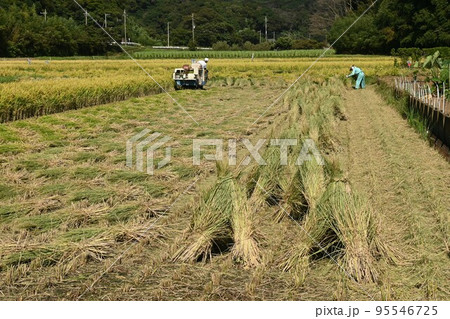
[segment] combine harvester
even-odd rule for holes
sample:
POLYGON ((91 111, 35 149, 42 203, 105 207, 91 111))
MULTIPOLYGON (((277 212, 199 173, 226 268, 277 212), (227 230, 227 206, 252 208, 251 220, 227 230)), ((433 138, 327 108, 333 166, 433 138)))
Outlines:
POLYGON ((194 60, 191 65, 184 65, 183 68, 176 68, 173 74, 174 86, 176 90, 184 89, 188 88, 193 89, 203 89, 204 85, 206 85, 208 78, 208 72, 205 61, 196 62, 194 60))

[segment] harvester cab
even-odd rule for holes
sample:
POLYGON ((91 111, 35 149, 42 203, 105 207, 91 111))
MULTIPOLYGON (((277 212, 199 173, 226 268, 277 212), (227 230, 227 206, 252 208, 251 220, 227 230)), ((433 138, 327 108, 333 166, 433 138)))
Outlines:
POLYGON ((208 78, 208 71, 204 64, 199 63, 194 60, 191 65, 184 65, 183 68, 176 68, 173 74, 174 86, 176 90, 187 88, 198 89, 203 89, 204 85, 206 85, 208 78))

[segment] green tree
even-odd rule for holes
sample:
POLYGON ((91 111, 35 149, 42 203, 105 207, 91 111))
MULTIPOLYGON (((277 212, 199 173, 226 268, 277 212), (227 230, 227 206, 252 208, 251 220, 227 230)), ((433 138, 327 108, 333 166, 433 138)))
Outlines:
POLYGON ((189 50, 191 51, 195 51, 197 50, 197 46, 198 46, 197 42, 192 39, 191 39, 188 44, 189 50))
POLYGON ((239 31, 238 34, 239 37, 242 43, 249 42, 253 44, 255 44, 259 43, 259 33, 249 28, 245 28, 245 29, 239 31))
POLYGON ((280 50, 288 50, 292 49, 292 40, 288 37, 280 37, 275 43, 274 45, 275 49, 280 50))
POLYGON ((213 50, 218 51, 226 51, 230 50, 230 47, 226 41, 219 41, 212 45, 213 50))

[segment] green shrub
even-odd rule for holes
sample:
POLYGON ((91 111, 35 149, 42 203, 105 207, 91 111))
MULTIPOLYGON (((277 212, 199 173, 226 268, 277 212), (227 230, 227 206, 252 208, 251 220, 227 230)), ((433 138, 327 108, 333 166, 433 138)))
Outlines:
POLYGON ((214 51, 226 51, 230 50, 230 47, 226 41, 218 41, 220 42, 216 42, 212 47, 214 51))
POLYGON ((318 41, 309 39, 302 39, 298 40, 294 40, 292 43, 292 49, 297 50, 305 50, 318 49, 322 49, 324 46, 324 44, 318 41))

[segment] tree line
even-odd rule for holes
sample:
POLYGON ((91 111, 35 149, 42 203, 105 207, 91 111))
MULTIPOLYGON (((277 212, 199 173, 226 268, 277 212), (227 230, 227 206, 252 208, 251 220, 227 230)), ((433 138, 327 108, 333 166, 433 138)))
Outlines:
POLYGON ((81 25, 72 19, 68 19, 56 16, 48 16, 46 20, 45 17, 38 15, 34 6, 21 5, 23 6, 12 5, 5 9, 0 7, 0 56, 6 57, 35 56, 60 56, 89 55, 104 55, 112 49, 110 43, 101 30, 93 25, 87 26, 81 25))
MULTIPOLYGON (((170 23, 170 45, 211 47, 222 50, 267 50, 312 49, 321 48, 337 39, 364 11, 371 4, 372 0, 238 0, 234 1, 216 0, 176 1, 172 0, 79 0, 80 4, 103 26, 108 26, 107 30, 117 41, 124 40, 123 24, 125 7, 127 11, 127 38, 144 45, 166 45, 168 23, 170 23), (264 32, 266 16, 268 21, 268 33, 264 32), (192 34, 193 24, 195 28, 195 43, 192 34)), ((0 0, 0 56, 12 57, 19 56, 48 56, 103 55, 118 49, 99 27, 94 24, 90 18, 86 21, 84 13, 73 1, 52 0, 0 0), (47 17, 41 14, 47 10, 47 17)), ((450 6, 447 0, 380 0, 334 45, 339 53, 389 54, 393 48, 450 46, 450 6)))
MULTIPOLYGON (((339 53, 389 54, 392 49, 417 47, 421 48, 450 47, 450 2, 446 0, 381 0, 369 11, 336 43, 335 47, 339 53)), ((329 41, 334 41, 361 15, 370 2, 335 19, 330 29, 329 41)), ((332 2, 342 0, 326 0, 332 2)))

